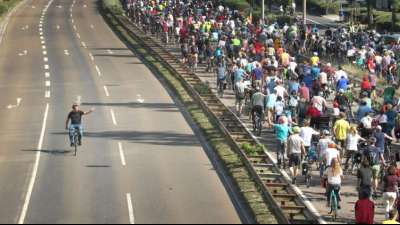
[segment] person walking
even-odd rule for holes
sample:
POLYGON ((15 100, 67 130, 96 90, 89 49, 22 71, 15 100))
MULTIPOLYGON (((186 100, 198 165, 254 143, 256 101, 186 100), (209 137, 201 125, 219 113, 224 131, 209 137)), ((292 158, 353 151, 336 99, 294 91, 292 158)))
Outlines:
POLYGON ((390 213, 394 208, 395 203, 397 198, 397 191, 398 193, 400 179, 399 178, 396 174, 397 168, 394 166, 390 166, 388 169, 387 174, 384 178, 383 181, 384 187, 383 192, 383 198, 385 206, 385 218, 388 219, 393 219, 391 218, 390 217, 390 213))
POLYGON ((295 126, 292 130, 293 134, 289 137, 288 142, 288 151, 289 167, 293 182, 294 186, 296 184, 297 176, 298 176, 298 172, 302 159, 302 155, 304 155, 306 151, 305 150, 304 140, 303 140, 299 134, 300 132, 300 128, 295 126))

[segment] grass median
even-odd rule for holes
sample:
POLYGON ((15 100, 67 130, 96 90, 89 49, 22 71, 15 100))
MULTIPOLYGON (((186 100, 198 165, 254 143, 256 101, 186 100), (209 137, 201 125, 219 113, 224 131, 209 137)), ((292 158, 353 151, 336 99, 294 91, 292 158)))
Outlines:
POLYGON ((23 0, 0 0, 0 22, 2 18, 20 2, 23 0))
MULTIPOLYGON (((226 171, 234 181, 236 186, 236 191, 240 193, 241 201, 252 213, 254 222, 264 224, 277 223, 277 220, 264 200, 261 192, 258 188, 256 184, 252 179, 244 164, 238 154, 227 144, 227 140, 215 121, 209 118, 198 103, 192 98, 177 75, 173 73, 169 70, 141 44, 140 41, 129 35, 125 29, 119 25, 117 21, 108 13, 103 13, 104 18, 119 36, 134 51, 138 54, 151 70, 162 76, 170 88, 185 107, 194 121, 202 132, 205 138, 216 153, 223 164, 226 171)), ((113 0, 104 0, 107 1, 115 1, 113 0)), ((106 4, 102 6, 108 6, 106 4)))

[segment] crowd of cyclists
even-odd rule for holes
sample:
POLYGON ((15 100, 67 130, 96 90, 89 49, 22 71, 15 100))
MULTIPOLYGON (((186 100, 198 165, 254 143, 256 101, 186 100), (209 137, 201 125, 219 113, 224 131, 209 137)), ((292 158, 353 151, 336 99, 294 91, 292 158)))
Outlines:
POLYGON ((387 42, 384 36, 374 31, 364 31, 353 26, 337 28, 320 29, 316 26, 304 26, 296 17, 289 23, 279 23, 275 21, 255 21, 239 11, 225 6, 221 0, 196 1, 186 0, 123 0, 128 16, 146 32, 159 38, 167 44, 179 45, 182 57, 182 62, 195 72, 202 70, 216 74, 218 93, 222 98, 227 88, 234 90, 237 116, 244 119, 247 113, 260 135, 272 135, 261 132, 263 128, 271 129, 276 136, 278 165, 283 169, 289 169, 295 185, 299 176, 309 174, 312 169, 319 171, 321 183, 327 190, 327 201, 329 207, 332 191, 341 200, 340 191, 344 175, 357 176, 358 180, 356 186, 360 199, 355 205, 356 223, 374 223, 375 202, 379 199, 383 199, 385 206, 385 217, 389 223, 397 219, 398 200, 400 168, 396 164, 400 159, 398 152, 392 147, 400 138, 400 102, 398 93, 400 77, 400 40, 387 42), (365 72, 361 78, 350 74, 339 65, 354 64, 365 72), (329 63, 334 61, 336 65, 329 63))

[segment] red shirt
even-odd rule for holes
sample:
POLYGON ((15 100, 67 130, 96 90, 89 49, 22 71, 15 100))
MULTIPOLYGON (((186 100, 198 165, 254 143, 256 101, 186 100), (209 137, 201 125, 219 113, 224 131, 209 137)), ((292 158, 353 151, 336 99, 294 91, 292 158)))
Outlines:
POLYGON ((300 97, 304 98, 304 100, 305 98, 307 102, 310 101, 310 95, 309 90, 305 85, 304 87, 300 87, 299 91, 300 97))
POLYGON ((368 80, 364 80, 361 84, 361 89, 364 90, 371 90, 372 88, 372 87, 369 81, 368 80))
POLYGON ((374 220, 375 206, 373 202, 368 199, 361 199, 363 200, 358 200, 355 206, 355 214, 356 224, 374 224, 374 220))
POLYGON ((321 117, 321 113, 318 109, 314 107, 310 107, 307 111, 306 116, 310 116, 312 118, 316 118, 321 117))

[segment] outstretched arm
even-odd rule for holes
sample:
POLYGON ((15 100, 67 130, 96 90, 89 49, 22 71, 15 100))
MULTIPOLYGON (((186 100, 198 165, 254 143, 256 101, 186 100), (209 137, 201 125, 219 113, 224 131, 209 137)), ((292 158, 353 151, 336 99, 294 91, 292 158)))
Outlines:
POLYGON ((84 115, 87 115, 93 112, 94 112, 94 108, 90 109, 89 111, 85 112, 84 111, 84 115))

